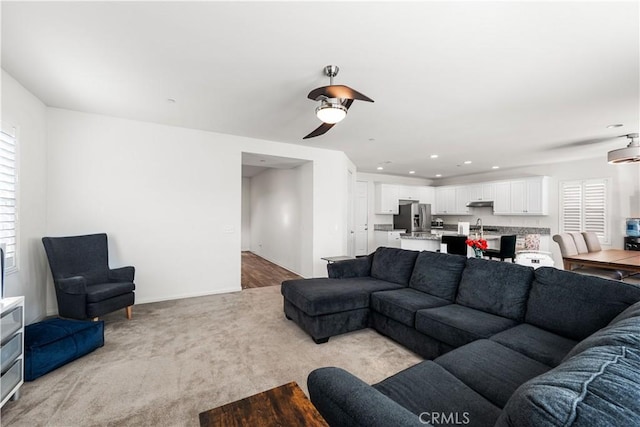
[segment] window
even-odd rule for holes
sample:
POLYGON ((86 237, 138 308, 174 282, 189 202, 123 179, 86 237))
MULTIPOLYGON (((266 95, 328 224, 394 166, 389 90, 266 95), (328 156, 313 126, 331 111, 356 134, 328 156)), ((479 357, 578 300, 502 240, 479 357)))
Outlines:
POLYGON ((560 190, 560 232, 579 232, 586 231, 595 232, 602 244, 610 244, 609 218, 608 207, 608 195, 609 179, 593 179, 587 180, 562 182, 560 190))
POLYGON ((7 126, 3 123, 0 129, 0 243, 5 247, 5 267, 8 272, 17 268, 17 210, 16 195, 17 191, 16 150, 16 132, 15 127, 7 126))

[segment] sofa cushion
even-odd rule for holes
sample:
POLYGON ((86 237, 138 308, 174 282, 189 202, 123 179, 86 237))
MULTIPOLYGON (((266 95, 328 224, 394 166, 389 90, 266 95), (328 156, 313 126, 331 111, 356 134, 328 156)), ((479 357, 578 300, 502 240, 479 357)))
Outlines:
POLYGON ((135 285, 131 282, 111 282, 109 283, 105 283, 94 285, 87 285, 87 302, 91 303, 103 301, 115 297, 135 291, 135 285))
POLYGON ((578 341, 583 339, 604 327, 615 317, 632 304, 640 300, 640 287, 635 286, 621 282, 613 281, 592 276, 582 275, 549 267, 541 267, 535 271, 535 277, 527 305, 525 322, 578 341))
POLYGON ((445 424, 453 425, 457 423, 461 424, 484 425, 493 425, 499 416, 500 410, 481 395, 474 391, 453 375, 432 361, 425 361, 398 373, 372 386, 376 389, 389 397, 415 414, 421 416, 420 421, 424 422, 433 421, 432 415, 452 415, 458 419, 445 424))
POLYGON ((533 278, 533 269, 522 265, 471 258, 467 262, 466 267, 463 272, 457 294, 456 303, 462 305, 518 321, 522 321, 524 317, 528 295, 533 278))
POLYGON ((413 328, 415 321, 415 312, 420 309, 437 307, 451 304, 447 300, 410 288, 404 288, 395 290, 375 292, 371 296, 371 300, 370 304, 372 309, 382 314, 413 328))
POLYGON ((452 304, 436 308, 419 310, 416 314, 415 326, 417 330, 436 339, 454 347, 458 347, 473 341, 491 336, 516 325, 516 321, 456 304, 452 304))
POLYGON ((618 346, 623 345, 640 350, 640 318, 628 318, 606 327, 596 332, 580 342, 575 346, 571 350, 564 358, 564 361, 592 347, 601 346, 618 346))
POLYGON ((367 277, 361 278, 337 279, 323 278, 288 280, 283 282, 281 288, 282 295, 290 302, 308 315, 313 316, 340 312, 369 307, 370 294, 375 291, 403 288, 400 285, 367 277))
POLYGON ((380 247, 375 251, 371 267, 371 277, 402 285, 407 286, 413 271, 418 252, 396 248, 380 247))
POLYGON ((587 350, 568 360, 552 370, 528 381, 515 392, 505 407, 496 425, 501 426, 626 426, 640 425, 640 351, 620 346, 618 347, 597 347, 587 350))
POLYGON ((638 301, 638 302, 630 306, 614 318, 610 323, 610 325, 611 325, 620 321, 626 319, 634 317, 640 317, 640 301, 638 301))
POLYGON ((515 390, 522 384, 532 378, 547 371, 551 368, 520 353, 489 340, 478 340, 445 354, 434 361, 463 382, 495 405, 502 408, 507 402, 515 390))
POLYGON ((327 264, 328 277, 333 278, 367 277, 371 275, 371 267, 373 258, 373 254, 366 256, 353 259, 335 262, 327 264))
POLYGON ((528 324, 521 324, 492 336, 490 339, 504 346, 523 354, 528 357, 551 367, 554 367, 561 363, 564 357, 578 342, 528 324))
POLYGON ((416 289, 447 300, 451 302, 455 300, 458 286, 461 276, 466 264, 466 257, 459 255, 447 254, 427 251, 423 251, 417 257, 414 269, 410 279, 409 286, 416 289))

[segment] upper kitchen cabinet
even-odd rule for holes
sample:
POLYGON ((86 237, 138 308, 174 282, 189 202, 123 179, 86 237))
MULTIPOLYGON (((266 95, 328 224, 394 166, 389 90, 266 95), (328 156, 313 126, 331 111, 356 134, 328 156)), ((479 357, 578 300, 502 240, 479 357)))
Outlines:
POLYGON ((411 186, 397 185, 397 195, 399 200, 403 200, 420 201, 419 186, 411 186))
POLYGON ((469 202, 478 201, 493 201, 495 197, 495 183, 491 182, 483 183, 468 185, 468 190, 469 202))
POLYGON ((456 209, 456 191, 455 187, 446 186, 444 187, 435 187, 435 203, 436 207, 435 212, 437 214, 454 214, 456 209))
POLYGON ((548 177, 541 176, 509 181, 495 183, 494 214, 499 215, 548 215, 548 177))
POLYGON ((548 215, 548 177, 533 177, 515 181, 511 181, 511 208, 512 214, 531 215, 548 215))
POLYGON ((494 204, 493 209, 495 215, 506 214, 511 214, 511 184, 508 180, 504 182, 498 182, 494 183, 494 204))
POLYGON ((455 188, 455 214, 470 214, 470 209, 467 205, 470 200, 470 195, 469 186, 460 186, 455 188))
POLYGON ((375 214, 398 214, 399 198, 399 189, 397 185, 379 183, 375 183, 375 214))
POLYGON ((434 187, 424 186, 420 186, 418 189, 419 199, 420 203, 431 204, 431 214, 433 215, 436 213, 435 208, 436 210, 435 204, 436 206, 435 199, 435 191, 434 187))

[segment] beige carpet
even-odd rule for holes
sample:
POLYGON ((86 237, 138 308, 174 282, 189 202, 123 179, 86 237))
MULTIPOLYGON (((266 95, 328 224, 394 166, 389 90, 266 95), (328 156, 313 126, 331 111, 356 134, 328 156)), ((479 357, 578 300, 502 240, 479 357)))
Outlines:
POLYGON ((198 426, 198 413, 294 380, 307 392, 306 379, 309 372, 318 367, 335 366, 345 368, 368 383, 374 383, 422 360, 410 351, 369 329, 333 337, 326 344, 316 345, 306 333, 284 317, 279 286, 245 290, 241 292, 134 306, 134 319, 128 322, 121 311, 105 316, 105 346, 84 357, 23 386, 20 399, 6 404, 2 411, 1 426, 198 426))

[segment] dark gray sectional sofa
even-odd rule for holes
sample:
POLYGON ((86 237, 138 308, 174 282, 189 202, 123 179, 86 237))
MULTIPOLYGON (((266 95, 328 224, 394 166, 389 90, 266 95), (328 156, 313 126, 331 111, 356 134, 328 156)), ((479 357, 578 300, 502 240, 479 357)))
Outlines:
POLYGON ((417 252, 391 248, 380 248, 370 256, 328 265, 329 278, 287 281, 282 284, 285 314, 320 343, 338 334, 370 327, 402 344, 427 359, 372 386, 338 368, 320 368, 309 374, 308 385, 311 400, 332 426, 448 425, 499 426, 583 426, 602 425, 623 426, 640 425, 640 288, 632 285, 545 267, 535 270, 514 264, 428 252, 417 252))

